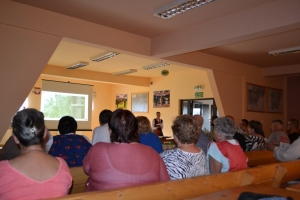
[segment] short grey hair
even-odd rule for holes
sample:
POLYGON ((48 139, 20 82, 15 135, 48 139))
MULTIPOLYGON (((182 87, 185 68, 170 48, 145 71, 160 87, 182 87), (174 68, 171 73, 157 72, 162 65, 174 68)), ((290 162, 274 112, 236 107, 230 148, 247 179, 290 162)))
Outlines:
POLYGON ((227 117, 221 117, 214 120, 214 122, 215 128, 214 126, 214 131, 217 132, 221 133, 225 139, 233 139, 234 135, 236 131, 236 126, 232 119, 231 119, 227 117))

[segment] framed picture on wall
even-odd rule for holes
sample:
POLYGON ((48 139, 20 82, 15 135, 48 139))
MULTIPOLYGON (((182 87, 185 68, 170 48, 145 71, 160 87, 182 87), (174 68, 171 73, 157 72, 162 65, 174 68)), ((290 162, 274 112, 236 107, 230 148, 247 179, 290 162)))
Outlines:
POLYGON ((272 113, 283 113, 283 90, 279 89, 271 88, 267 88, 267 112, 272 113))
POLYGON ((153 98, 153 108, 161 108, 170 107, 170 90, 162 90, 160 91, 154 91, 153 98))
POLYGON ((141 112, 143 113, 148 112, 148 92, 144 93, 133 93, 131 94, 132 112, 141 112))
POLYGON ((249 83, 247 83, 247 111, 260 112, 265 112, 265 106, 266 90, 264 86, 257 85, 249 83))
POLYGON ((116 97, 116 109, 121 108, 125 108, 125 109, 127 108, 127 104, 128 96, 127 94, 117 94, 116 97))

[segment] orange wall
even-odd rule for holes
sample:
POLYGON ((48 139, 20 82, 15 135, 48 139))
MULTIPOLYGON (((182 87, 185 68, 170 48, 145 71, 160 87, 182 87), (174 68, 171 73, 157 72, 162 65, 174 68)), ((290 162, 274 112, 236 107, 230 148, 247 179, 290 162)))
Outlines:
MULTIPOLYGON (((165 77, 157 77, 152 79, 153 84, 147 87, 139 86, 103 83, 94 81, 75 79, 68 77, 61 77, 45 75, 40 76, 34 85, 34 87, 42 87, 42 79, 61 81, 68 81, 76 83, 94 85, 94 91, 96 95, 93 99, 94 108, 92 112, 92 129, 99 125, 98 117, 100 112, 104 109, 108 109, 115 110, 115 100, 116 94, 128 94, 128 105, 127 109, 131 110, 131 93, 149 92, 149 113, 134 113, 135 116, 143 115, 149 118, 150 121, 155 118, 157 111, 160 111, 164 122, 164 134, 168 136, 172 136, 171 126, 174 119, 179 113, 179 99, 194 99, 194 86, 202 84, 204 87, 204 98, 211 98, 213 97, 207 75, 205 71, 197 69, 191 69, 187 68, 184 72, 173 73, 170 69, 170 74, 165 77), (161 90, 170 90, 171 94, 170 99, 170 108, 153 108, 153 91, 158 91, 161 90)), ((40 109, 41 95, 37 95, 30 91, 28 98, 28 107, 40 109)), ((11 133, 11 129, 9 129, 0 143, 5 143, 11 133)), ((81 132, 78 134, 83 134, 92 139, 92 132, 81 132)), ((128 79, 128 76, 119 76, 120 82, 124 78, 128 79)), ((58 132, 50 132, 55 136, 58 132)))
POLYGON ((284 89, 284 79, 282 76, 274 77, 266 77, 262 76, 262 69, 249 65, 244 64, 218 57, 198 52, 195 52, 171 57, 165 59, 182 63, 186 65, 190 65, 197 66, 201 69, 206 68, 212 70, 208 70, 208 76, 214 97, 221 116, 228 115, 232 115, 235 119, 236 124, 240 123, 241 119, 245 118, 249 120, 257 120, 262 123, 266 137, 268 137, 270 133, 270 127, 272 120, 277 119, 284 121, 284 114, 264 113, 246 111, 246 101, 247 97, 246 88, 246 83, 251 83, 259 85, 281 89, 284 89))

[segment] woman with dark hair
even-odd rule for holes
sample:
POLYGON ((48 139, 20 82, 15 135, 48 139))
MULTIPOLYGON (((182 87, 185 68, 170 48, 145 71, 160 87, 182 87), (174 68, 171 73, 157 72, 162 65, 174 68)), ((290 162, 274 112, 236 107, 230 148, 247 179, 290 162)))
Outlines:
POLYGON ((140 143, 145 145, 150 146, 159 153, 163 152, 162 144, 157 134, 153 133, 152 130, 150 122, 148 118, 144 116, 137 116, 136 118, 138 122, 138 132, 140 139, 140 143))
POLYGON ((221 117, 214 120, 214 136, 215 142, 210 142, 207 153, 207 169, 209 174, 224 172, 232 171, 247 168, 247 162, 248 158, 247 158, 238 142, 233 138, 236 131, 236 127, 232 119, 228 117, 221 117))
POLYGON ((21 149, 21 155, 11 160, 1 161, 0 164, 0 199, 38 199, 51 198, 66 195, 68 192, 72 184, 72 178, 68 167, 65 161, 60 158, 55 158, 46 153, 42 146, 43 141, 47 134, 42 113, 34 109, 25 109, 16 113, 12 120, 12 127, 13 137, 16 143, 20 145, 21 149))
POLYGON ((67 163, 69 167, 82 166, 82 161, 84 157, 85 157, 91 146, 91 145, 88 141, 84 136, 75 134, 77 129, 77 123, 75 119, 73 117, 69 116, 65 116, 60 119, 58 126, 58 128, 60 135, 54 136, 52 145, 49 151, 49 154, 56 157, 62 157, 67 163))
POLYGON ((195 118, 189 115, 183 115, 177 117, 173 123, 172 128, 171 126, 174 137, 174 141, 176 142, 177 146, 175 149, 166 151, 160 154, 165 163, 169 175, 172 180, 188 178, 204 175, 206 174, 206 168, 205 153, 199 148, 195 144, 198 140, 200 131, 197 122, 195 118))
POLYGON ((138 128, 137 118, 128 110, 117 109, 112 114, 108 124, 111 135, 111 143, 105 143, 101 142, 97 143, 92 147, 83 161, 83 166, 85 173, 89 175, 86 187, 86 191, 105 190, 149 183, 170 180, 164 163, 157 152, 150 147, 138 143, 139 139, 139 136, 137 132, 138 128))
POLYGON ((264 139, 264 133, 262 128, 262 124, 258 121, 252 120, 248 123, 248 129, 249 135, 245 135, 246 149, 245 151, 251 151, 260 150, 264 150, 266 147, 264 139))

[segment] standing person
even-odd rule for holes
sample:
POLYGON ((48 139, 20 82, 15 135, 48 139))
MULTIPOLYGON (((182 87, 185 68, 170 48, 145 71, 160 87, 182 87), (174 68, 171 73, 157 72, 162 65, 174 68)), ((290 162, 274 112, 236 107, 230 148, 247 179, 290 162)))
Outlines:
POLYGON ((282 121, 280 120, 273 120, 271 125, 272 133, 269 138, 268 137, 267 143, 273 143, 275 145, 279 146, 280 142, 286 143, 290 143, 290 141, 287 135, 282 131, 283 127, 282 121))
POLYGON ((59 121, 58 128, 60 135, 54 136, 53 139, 53 143, 50 149, 49 154, 56 157, 62 157, 67 163, 69 167, 82 166, 82 161, 84 157, 85 157, 91 146, 91 144, 86 140, 84 136, 76 134, 77 127, 77 123, 75 119, 73 117, 69 116, 63 116, 59 121))
POLYGON ((112 114, 108 125, 111 132, 111 143, 107 143, 99 142, 92 147, 83 161, 83 168, 85 173, 89 175, 89 178, 86 185, 86 191, 105 190, 124 187, 128 186, 132 186, 150 183, 169 180, 169 177, 164 163, 157 152, 151 147, 138 143, 139 139, 139 136, 137 132, 138 128, 138 123, 136 118, 129 110, 117 109, 112 114))
POLYGON ((164 161, 171 180, 181 179, 194 177, 204 175, 206 174, 206 166, 205 153, 199 148, 194 144, 198 141, 199 133, 199 126, 195 118, 189 115, 177 116, 171 128, 174 136, 174 140, 178 147, 164 152, 160 154, 160 155, 164 161))
POLYGON ((195 118, 197 123, 198 123, 200 135, 198 141, 197 140, 196 146, 203 150, 206 155, 207 152, 207 148, 210 141, 210 138, 206 135, 202 129, 203 124, 204 120, 202 116, 200 115, 194 115, 194 119, 195 118))
POLYGON ((215 142, 211 142, 209 145, 207 154, 206 159, 207 157, 207 169, 210 174, 232 171, 247 168, 247 161, 248 159, 244 153, 238 142, 233 138, 236 131, 236 127, 232 119, 228 117, 221 117, 214 120, 215 127, 214 130, 214 136, 215 142))
POLYGON ((110 135, 108 126, 108 122, 112 112, 111 110, 104 109, 106 110, 102 110, 99 115, 99 120, 100 126, 96 127, 93 131, 92 141, 92 145, 96 144, 98 142, 103 142, 110 143, 110 135))
POLYGON ((162 132, 163 126, 163 120, 160 118, 161 114, 160 112, 156 112, 156 116, 157 116, 154 120, 153 118, 152 125, 153 129, 156 133, 159 136, 163 136, 163 130, 162 132))
POLYGON ((290 142, 291 145, 295 140, 299 138, 300 134, 299 127, 299 121, 296 119, 290 119, 287 124, 287 129, 288 135, 290 142))
POLYGON ((136 118, 138 122, 138 132, 140 139, 140 143, 151 147, 159 153, 163 152, 162 143, 159 138, 156 134, 152 132, 152 130, 150 122, 148 118, 144 116, 137 116, 136 118))
POLYGON ((25 109, 16 113, 12 120, 13 138, 16 143, 20 145, 21 155, 11 160, 0 161, 0 199, 26 199, 30 200, 35 199, 41 199, 59 197, 67 194, 72 184, 72 178, 68 167, 65 161, 61 158, 55 158, 46 153, 43 147, 43 141, 47 134, 42 113, 34 109, 25 109))

